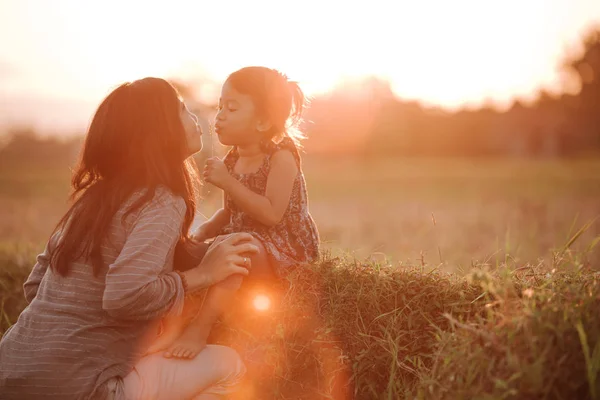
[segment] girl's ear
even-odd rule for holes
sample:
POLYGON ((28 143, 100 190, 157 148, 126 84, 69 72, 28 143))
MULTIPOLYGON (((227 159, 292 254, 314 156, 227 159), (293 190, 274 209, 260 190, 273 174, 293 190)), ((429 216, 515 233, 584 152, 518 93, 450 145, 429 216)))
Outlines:
POLYGON ((272 127, 272 123, 269 121, 267 121, 259 120, 256 125, 256 130, 262 133, 269 131, 272 127))

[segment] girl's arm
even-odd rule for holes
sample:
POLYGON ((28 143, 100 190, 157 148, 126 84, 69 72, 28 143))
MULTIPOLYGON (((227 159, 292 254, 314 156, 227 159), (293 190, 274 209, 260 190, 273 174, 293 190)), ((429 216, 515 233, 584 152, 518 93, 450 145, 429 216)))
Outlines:
POLYGON ((223 228, 230 222, 230 210, 225 206, 226 200, 224 198, 224 206, 220 209, 209 219, 200 226, 197 231, 194 235, 194 239, 201 242, 211 238, 214 238, 218 233, 223 228))
POLYGON ((294 183, 299 171, 294 155, 289 150, 279 150, 271 158, 271 167, 267 182, 265 196, 253 192, 231 176, 222 161, 214 160, 206 175, 207 180, 224 190, 232 199, 238 207, 258 221, 268 226, 274 226, 280 222, 288 207, 292 192, 294 183))

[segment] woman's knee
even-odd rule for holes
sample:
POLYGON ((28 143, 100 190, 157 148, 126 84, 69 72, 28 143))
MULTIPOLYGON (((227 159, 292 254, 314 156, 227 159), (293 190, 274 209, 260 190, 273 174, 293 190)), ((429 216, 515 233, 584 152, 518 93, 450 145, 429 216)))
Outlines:
POLYGON ((218 345, 208 345, 202 352, 209 352, 210 360, 213 371, 217 374, 217 380, 215 385, 210 389, 205 392, 220 395, 224 395, 232 393, 234 388, 240 383, 246 373, 246 366, 237 352, 233 349, 229 347, 218 345))

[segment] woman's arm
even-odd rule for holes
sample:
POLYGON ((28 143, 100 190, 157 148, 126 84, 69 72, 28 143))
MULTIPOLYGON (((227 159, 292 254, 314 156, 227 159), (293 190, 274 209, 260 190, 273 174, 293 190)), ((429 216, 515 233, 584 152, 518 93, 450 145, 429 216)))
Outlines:
POLYGON ((31 303, 37 294, 38 289, 43 277, 48 269, 50 258, 47 246, 43 253, 39 254, 36 259, 36 263, 30 273, 28 278, 23 285, 24 294, 26 299, 27 303, 31 303))
POLYGON ((49 266, 51 257, 49 249, 54 247, 58 238, 60 235, 60 231, 53 234, 43 252, 36 257, 36 263, 30 273, 28 278, 23 285, 24 294, 27 302, 31 303, 37 294, 38 289, 43 278, 49 266))
POLYGON ((185 203, 180 198, 159 199, 155 198, 142 210, 134 224, 122 250, 118 257, 109 267, 103 299, 103 308, 107 313, 116 318, 138 320, 150 320, 161 316, 170 310, 174 314, 179 315, 183 306, 184 292, 180 276, 174 272, 164 273, 164 269, 180 236, 185 210, 185 203))
POLYGON ((266 192, 264 196, 256 193, 246 187, 230 175, 222 162, 214 162, 207 177, 208 181, 222 188, 232 199, 238 207, 258 221, 268 226, 273 226, 279 223, 288 207, 294 183, 299 170, 295 159, 292 153, 286 150, 280 150, 271 157, 271 167, 267 182, 266 192))
MULTIPOLYGON (((103 299, 103 309, 114 318, 134 320, 148 320, 167 315, 180 315, 183 308, 185 294, 182 279, 177 272, 164 273, 164 268, 169 259, 180 236, 185 210, 185 203, 179 198, 175 203, 170 199, 166 201, 153 201, 141 211, 117 259, 109 267, 103 299)), ((253 254, 258 252, 258 248, 249 243, 253 237, 249 234, 239 233, 223 237, 219 237, 208 250, 198 266, 182 273, 190 291, 208 287, 234 274, 248 275, 245 254, 253 254)))

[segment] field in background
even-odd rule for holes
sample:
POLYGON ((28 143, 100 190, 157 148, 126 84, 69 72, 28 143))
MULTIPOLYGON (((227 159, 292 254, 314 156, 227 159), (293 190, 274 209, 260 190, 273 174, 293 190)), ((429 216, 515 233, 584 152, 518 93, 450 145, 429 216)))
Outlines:
MULTIPOLYGON (((533 262, 550 256, 551 250, 564 245, 574 232, 588 222, 593 223, 574 246, 578 249, 600 234, 600 221, 594 219, 600 215, 600 161, 500 160, 479 159, 449 160, 410 159, 369 161, 306 159, 304 167, 308 186, 311 211, 318 225, 325 247, 335 254, 347 254, 362 259, 372 256, 375 260, 436 266, 441 264, 449 270, 467 269, 474 263, 496 264, 510 257, 518 262, 533 262)), ((23 170, 0 170, 0 241, 41 246, 65 209, 69 175, 67 170, 23 170)), ((206 187, 201 208, 203 214, 209 216, 220 202, 220 194, 217 189, 206 187)), ((589 254, 590 261, 598 261, 600 256, 598 250, 589 254)))

